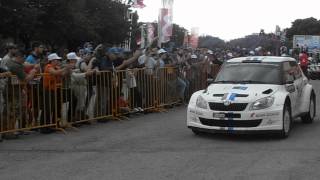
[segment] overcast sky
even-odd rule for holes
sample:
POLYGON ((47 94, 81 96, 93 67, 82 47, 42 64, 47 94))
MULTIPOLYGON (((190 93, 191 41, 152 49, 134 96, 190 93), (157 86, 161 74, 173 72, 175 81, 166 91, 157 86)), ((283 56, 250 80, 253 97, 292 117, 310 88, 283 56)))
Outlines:
MULTIPOLYGON (((249 34, 256 33, 263 29, 267 32, 274 32, 277 24, 282 28, 290 27, 292 22, 296 19, 306 18, 311 16, 320 19, 320 0, 174 0, 173 15, 173 19, 174 23, 181 25, 189 30, 193 27, 200 27, 200 35, 206 34, 219 37, 225 40, 230 40, 236 38, 242 37, 249 34)), ((161 0, 143 0, 147 7, 137 11, 139 14, 139 21, 146 22, 151 22, 156 21, 158 17, 159 7, 161 7, 161 0)))

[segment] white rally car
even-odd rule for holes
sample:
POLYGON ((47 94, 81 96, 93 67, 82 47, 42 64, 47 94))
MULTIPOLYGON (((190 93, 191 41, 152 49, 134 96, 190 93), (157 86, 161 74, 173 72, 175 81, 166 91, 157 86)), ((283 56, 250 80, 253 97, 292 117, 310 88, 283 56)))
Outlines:
POLYGON ((286 137, 289 135, 293 119, 297 117, 301 117, 303 123, 312 123, 316 113, 316 96, 312 86, 302 72, 295 59, 287 57, 265 57, 245 57, 232 59, 224 63, 215 80, 204 90, 198 91, 193 94, 188 105, 187 118, 187 126, 196 134, 203 132, 251 133, 262 132, 277 132, 282 137, 286 137))

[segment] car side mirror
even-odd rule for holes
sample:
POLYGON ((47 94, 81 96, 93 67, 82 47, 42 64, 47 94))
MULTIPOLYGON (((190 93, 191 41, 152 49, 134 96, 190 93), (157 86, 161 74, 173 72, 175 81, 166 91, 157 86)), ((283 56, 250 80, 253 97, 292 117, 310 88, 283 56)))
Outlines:
POLYGON ((207 80, 207 84, 209 85, 213 83, 214 83, 215 80, 210 78, 208 79, 207 80))
POLYGON ((295 90, 294 82, 292 81, 286 81, 285 87, 287 91, 291 93, 295 92, 296 88, 295 90))

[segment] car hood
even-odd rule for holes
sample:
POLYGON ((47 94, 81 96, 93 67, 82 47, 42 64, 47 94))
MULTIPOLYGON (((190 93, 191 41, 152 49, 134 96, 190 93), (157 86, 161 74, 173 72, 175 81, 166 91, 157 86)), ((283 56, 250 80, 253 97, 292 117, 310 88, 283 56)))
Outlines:
POLYGON ((259 84, 211 84, 207 89, 202 95, 202 96, 210 102, 222 102, 225 100, 229 100, 235 102, 248 103, 253 102, 259 99, 272 95, 277 91, 279 90, 280 86, 281 85, 259 84))

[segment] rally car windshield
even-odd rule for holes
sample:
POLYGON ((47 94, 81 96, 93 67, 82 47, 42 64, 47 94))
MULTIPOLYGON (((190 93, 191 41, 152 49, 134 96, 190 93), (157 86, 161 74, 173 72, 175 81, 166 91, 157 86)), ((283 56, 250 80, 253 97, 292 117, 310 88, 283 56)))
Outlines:
POLYGON ((216 80, 215 78, 215 83, 233 83, 254 84, 280 84, 282 83, 281 78, 280 68, 280 64, 264 63, 265 64, 259 63, 228 63, 223 66, 221 70, 218 74, 216 80))

